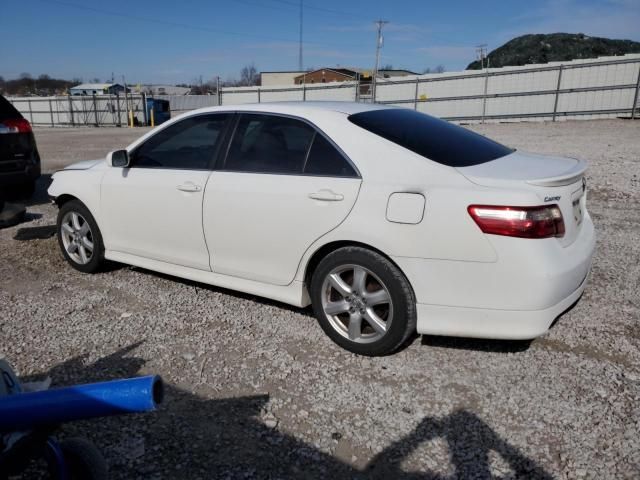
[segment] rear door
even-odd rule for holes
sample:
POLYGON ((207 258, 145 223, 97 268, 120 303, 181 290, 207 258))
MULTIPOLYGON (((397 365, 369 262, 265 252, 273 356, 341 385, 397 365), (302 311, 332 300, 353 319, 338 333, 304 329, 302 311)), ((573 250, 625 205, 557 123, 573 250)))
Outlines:
POLYGON ((207 244, 211 253, 211 265, 214 272, 277 285, 286 285, 292 282, 303 254, 314 241, 334 228, 344 220, 355 203, 361 182, 358 172, 337 146, 311 125, 299 119, 283 116, 259 114, 241 114, 239 118, 223 165, 210 176, 204 196, 203 224, 207 244))

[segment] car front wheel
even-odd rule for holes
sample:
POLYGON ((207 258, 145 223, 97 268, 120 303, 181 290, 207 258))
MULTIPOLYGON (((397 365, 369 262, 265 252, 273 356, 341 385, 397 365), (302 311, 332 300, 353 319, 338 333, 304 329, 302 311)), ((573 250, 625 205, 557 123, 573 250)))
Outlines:
POLYGON ((311 279, 311 296, 315 315, 326 334, 337 344, 354 353, 371 356, 385 355, 393 352, 403 345, 416 328, 416 312, 414 296, 407 280, 399 269, 385 257, 373 251, 359 247, 343 247, 329 254, 318 265, 311 279))
POLYGON ((100 231, 94 218, 84 204, 77 200, 73 200, 66 203, 60 208, 57 219, 57 234, 60 247, 65 258, 72 267, 84 273, 93 273, 99 270, 104 261, 104 249, 100 231))

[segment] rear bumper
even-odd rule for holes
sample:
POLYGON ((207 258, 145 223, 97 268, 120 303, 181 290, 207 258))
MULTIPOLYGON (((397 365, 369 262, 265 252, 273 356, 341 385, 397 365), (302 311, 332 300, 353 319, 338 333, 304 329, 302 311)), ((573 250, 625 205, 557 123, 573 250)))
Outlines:
POLYGON ((521 340, 534 338, 544 334, 555 320, 559 316, 579 300, 587 284, 588 275, 579 287, 568 296, 556 304, 546 309, 540 310, 502 310, 417 304, 417 331, 421 334, 441 335, 480 338, 521 340))
POLYGON ((40 164, 31 164, 16 171, 0 171, 0 186, 10 186, 19 185, 31 181, 33 181, 40 177, 41 173, 41 169, 40 164))
POLYGON ((543 334, 558 316, 578 300, 586 285, 595 248, 595 231, 591 220, 587 213, 578 238, 569 246, 563 247, 555 239, 529 240, 490 236, 499 258, 497 262, 466 262, 393 257, 413 286, 417 304, 417 333, 499 339, 529 339, 543 334))

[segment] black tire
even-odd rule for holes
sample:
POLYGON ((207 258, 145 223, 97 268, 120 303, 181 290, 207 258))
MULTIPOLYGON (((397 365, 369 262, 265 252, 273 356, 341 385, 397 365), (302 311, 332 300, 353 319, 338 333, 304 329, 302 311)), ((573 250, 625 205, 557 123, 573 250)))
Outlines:
POLYGON ((70 438, 60 442, 60 447, 69 475, 69 480, 108 480, 108 470, 106 462, 100 451, 90 442, 81 438, 70 438))
MULTIPOLYGON (((415 332, 417 319, 415 297, 408 281, 401 271, 389 260, 377 252, 356 246, 337 249, 322 259, 313 273, 310 284, 310 292, 314 313, 325 333, 338 345, 354 353, 369 356, 380 356, 392 353, 405 344, 411 335, 415 332), (381 307, 386 310, 387 320, 391 317, 391 323, 387 324, 385 333, 368 333, 373 338, 367 343, 352 340, 346 332, 341 333, 342 326, 348 330, 347 321, 352 310, 357 316, 358 312, 350 302, 350 311, 333 316, 325 313, 323 301, 332 301, 331 296, 337 294, 327 284, 329 275, 344 268, 346 273, 353 268, 352 284, 346 279, 342 279, 354 290, 356 269, 368 271, 365 282, 365 293, 372 283, 378 283, 380 288, 387 291, 389 300, 381 307), (343 325, 337 327, 331 324, 342 320, 343 325), (381 338, 375 337, 382 334, 381 338)), ((338 301, 346 300, 356 302, 366 297, 362 295, 360 299, 353 296, 342 298, 338 297, 338 301)), ((358 331, 365 333, 364 329, 368 328, 367 321, 363 319, 364 327, 358 327, 358 331)), ((360 304, 361 312, 369 311, 366 301, 364 305, 360 304)), ((379 318, 383 319, 384 313, 379 318)))
POLYGON ((78 200, 72 200, 63 204, 58 213, 56 230, 59 245, 64 257, 72 267, 84 273, 94 273, 100 270, 104 263, 104 246, 100 230, 93 216, 84 204, 78 200), (78 213, 82 218, 89 225, 91 238, 93 245, 93 249, 87 263, 81 263, 81 261, 73 258, 66 249, 63 238, 63 221, 69 213, 78 213))

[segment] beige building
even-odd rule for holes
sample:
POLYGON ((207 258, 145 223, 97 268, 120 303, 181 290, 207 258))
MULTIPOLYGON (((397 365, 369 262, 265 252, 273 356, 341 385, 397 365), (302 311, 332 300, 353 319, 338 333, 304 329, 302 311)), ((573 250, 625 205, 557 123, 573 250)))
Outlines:
POLYGON ((293 85, 295 77, 305 73, 301 71, 277 71, 275 72, 261 72, 260 75, 261 86, 266 87, 274 86, 293 85))

